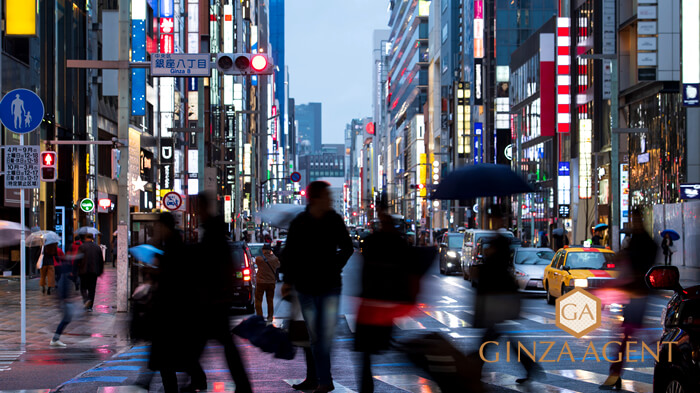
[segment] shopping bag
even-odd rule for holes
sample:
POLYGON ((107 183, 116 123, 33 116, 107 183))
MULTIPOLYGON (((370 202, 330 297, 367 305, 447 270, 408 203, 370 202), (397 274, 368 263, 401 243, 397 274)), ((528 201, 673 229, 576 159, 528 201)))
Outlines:
POLYGON ((42 245, 39 257, 37 261, 36 266, 37 270, 40 270, 43 266, 44 250, 44 246, 42 245))

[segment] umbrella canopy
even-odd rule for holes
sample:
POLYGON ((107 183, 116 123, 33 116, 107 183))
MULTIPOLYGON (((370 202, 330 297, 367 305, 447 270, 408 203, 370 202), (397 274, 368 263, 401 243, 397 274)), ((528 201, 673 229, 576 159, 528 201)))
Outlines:
POLYGON ((25 242, 27 247, 32 247, 48 245, 49 244, 60 243, 60 237, 55 232, 51 231, 44 230, 40 230, 30 234, 26 237, 25 242))
POLYGON ((608 225, 603 223, 599 223, 601 224, 597 224, 594 228, 595 231, 601 230, 605 230, 608 229, 608 225))
POLYGON ((514 172, 507 165, 489 164, 476 164, 466 166, 458 169, 451 172, 440 182, 435 191, 431 196, 432 199, 451 200, 469 199, 473 198, 510 195, 520 193, 535 192, 519 175, 514 172))
POLYGON ((284 229, 288 229, 291 222, 297 215, 304 211, 306 207, 305 205, 287 204, 274 204, 262 210, 259 214, 263 222, 266 222, 272 226, 284 229))
MULTIPOLYGON (((10 221, 6 221, 0 220, 0 248, 3 247, 18 245, 21 240, 21 232, 22 226, 18 223, 10 221)), ((29 229, 25 226, 24 228, 27 234, 29 233, 29 229)))
POLYGON ((163 255, 163 251, 151 245, 147 244, 144 244, 129 248, 129 252, 134 256, 134 258, 146 264, 151 265, 155 265, 155 259, 156 255, 163 255))
POLYGON ((667 234, 670 236, 671 240, 673 240, 675 241, 680 239, 680 234, 674 230, 670 229, 666 229, 661 232, 661 237, 665 237, 666 233, 667 234))
POLYGON ((562 236, 565 234, 565 230, 562 228, 557 228, 552 231, 552 233, 553 235, 562 236))
POLYGON ((76 234, 80 235, 91 234, 96 235, 101 235, 101 233, 98 229, 93 227, 84 226, 79 228, 76 232, 76 234))

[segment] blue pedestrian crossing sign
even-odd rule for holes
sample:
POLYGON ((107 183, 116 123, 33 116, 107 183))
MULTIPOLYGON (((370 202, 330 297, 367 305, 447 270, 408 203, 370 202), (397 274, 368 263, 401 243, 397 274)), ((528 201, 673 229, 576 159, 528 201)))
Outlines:
POLYGON ((5 127, 12 132, 22 134, 33 131, 38 128, 42 121, 44 116, 44 107, 43 103, 37 94, 27 89, 15 89, 6 94, 0 101, 0 120, 5 127))

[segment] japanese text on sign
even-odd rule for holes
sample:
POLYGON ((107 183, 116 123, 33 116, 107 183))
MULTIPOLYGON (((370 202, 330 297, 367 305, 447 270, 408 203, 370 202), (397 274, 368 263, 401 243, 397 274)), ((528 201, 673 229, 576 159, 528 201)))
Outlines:
POLYGON ((39 175, 39 146, 7 146, 5 149, 5 187, 9 189, 22 189, 39 188, 40 184, 39 175))
POLYGON ((151 57, 151 76, 209 76, 210 72, 210 54, 184 54, 162 53, 154 53, 151 57))

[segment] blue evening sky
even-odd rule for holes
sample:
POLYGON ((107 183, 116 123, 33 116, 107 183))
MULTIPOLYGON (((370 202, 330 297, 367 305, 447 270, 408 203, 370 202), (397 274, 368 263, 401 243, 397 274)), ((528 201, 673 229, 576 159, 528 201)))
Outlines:
POLYGON ((322 102, 323 143, 344 143, 344 127, 354 118, 372 116, 372 104, 373 32, 377 29, 388 29, 388 0, 287 0, 285 10, 286 49, 286 62, 289 68, 289 81, 290 97, 295 99, 297 104, 312 102, 322 102))

